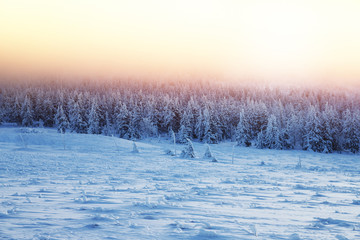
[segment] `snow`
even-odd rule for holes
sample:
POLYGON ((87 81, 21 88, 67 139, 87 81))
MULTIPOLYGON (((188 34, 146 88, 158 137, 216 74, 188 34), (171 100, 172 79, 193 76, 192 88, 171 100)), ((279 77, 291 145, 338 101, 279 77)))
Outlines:
MULTIPOLYGON (((227 239, 360 239, 360 159, 359 155, 341 154, 323 154, 294 150, 284 151, 234 147, 234 165, 232 161, 233 142, 211 145, 212 154, 219 161, 215 163, 205 158, 186 159, 165 154, 164 150, 174 148, 169 140, 149 139, 136 142, 139 153, 132 153, 133 142, 114 137, 69 133, 61 134, 52 129, 27 129, 8 126, 0 128, 0 239, 227 239)), ((197 156, 203 156, 207 146, 193 142, 197 156)))

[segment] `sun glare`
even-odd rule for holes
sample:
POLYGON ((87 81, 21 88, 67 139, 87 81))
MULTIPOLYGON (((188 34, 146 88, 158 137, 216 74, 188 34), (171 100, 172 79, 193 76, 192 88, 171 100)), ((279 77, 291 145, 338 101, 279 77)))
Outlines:
MULTIPOLYGON (((316 23, 316 17, 312 11, 308 9, 294 5, 284 4, 286 3, 275 4, 268 2, 269 3, 250 6, 243 13, 244 24, 240 26, 248 34, 244 36, 248 43, 248 58, 258 70, 264 71, 264 74, 277 75, 281 73, 288 74, 295 71, 302 70, 307 70, 308 64, 311 60, 309 58, 314 50, 312 43, 316 33, 314 27, 316 23)), ((239 43, 239 48, 243 47, 239 43)))
POLYGON ((96 72, 105 74, 130 73, 182 74, 193 72, 208 74, 217 73, 239 78, 245 77, 269 79, 334 79, 338 81, 351 78, 354 83, 360 76, 359 64, 360 60, 360 29, 357 25, 360 21, 360 2, 351 0, 343 1, 328 0, 302 1, 298 0, 290 1, 277 0, 271 1, 260 0, 248 1, 187 0, 123 1, 107 0, 103 1, 87 0, 72 1, 18 0, 0 1, 0 36, 1 66, 18 70, 29 69, 41 71, 67 71, 91 73, 96 72))

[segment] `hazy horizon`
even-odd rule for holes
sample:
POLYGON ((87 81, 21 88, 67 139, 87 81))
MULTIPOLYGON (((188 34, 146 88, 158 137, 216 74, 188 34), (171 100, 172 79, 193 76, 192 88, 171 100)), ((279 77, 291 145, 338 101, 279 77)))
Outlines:
POLYGON ((6 0, 0 2, 0 53, 0 69, 1 73, 40 75, 44 74, 54 75, 101 76, 99 79, 117 76, 134 76, 149 78, 168 78, 191 75, 201 77, 212 77, 230 82, 249 81, 257 81, 275 84, 315 84, 360 86, 360 29, 357 25, 360 21, 360 2, 351 0, 343 1, 283 1, 279 0, 271 1, 256 0, 252 1, 204 1, 167 1, 163 0, 147 1, 83 0, 75 1, 65 0, 44 1, 6 0))

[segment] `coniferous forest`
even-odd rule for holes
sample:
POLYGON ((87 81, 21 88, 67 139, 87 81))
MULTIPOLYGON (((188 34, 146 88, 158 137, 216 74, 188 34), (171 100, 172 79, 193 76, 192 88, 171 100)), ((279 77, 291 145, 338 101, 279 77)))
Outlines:
POLYGON ((177 143, 186 143, 187 138, 205 143, 214 144, 224 141, 233 141, 240 146, 275 149, 300 149, 324 153, 339 152, 347 152, 358 153, 360 145, 360 93, 350 90, 297 87, 277 87, 249 85, 233 85, 208 81, 169 81, 165 82, 151 81, 118 80, 99 83, 88 81, 75 82, 51 81, 42 84, 32 83, 2 83, 0 90, 0 123, 15 123, 20 126, 30 127, 35 126, 56 127, 60 133, 71 132, 90 134, 101 134, 134 140, 150 137, 168 136, 174 131, 177 143))

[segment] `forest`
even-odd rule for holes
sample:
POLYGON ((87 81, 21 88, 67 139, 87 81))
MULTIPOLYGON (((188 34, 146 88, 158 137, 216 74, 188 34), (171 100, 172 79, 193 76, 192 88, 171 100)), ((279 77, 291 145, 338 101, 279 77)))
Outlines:
POLYGON ((196 141, 212 144, 216 144, 223 141, 233 141, 239 146, 275 149, 299 149, 324 153, 341 152, 359 153, 360 144, 360 95, 357 91, 348 89, 331 89, 294 86, 281 86, 228 84, 218 81, 203 80, 199 81, 143 81, 131 79, 124 79, 104 82, 96 81, 83 81, 77 82, 54 80, 43 82, 29 82, 25 83, 3 82, 0 89, 0 123, 15 123, 20 126, 29 127, 56 127, 60 133, 73 132, 87 134, 100 134, 134 140, 152 137, 165 137, 175 133, 177 143, 185 143, 187 138, 196 141))

